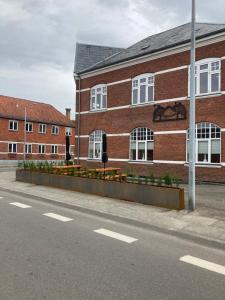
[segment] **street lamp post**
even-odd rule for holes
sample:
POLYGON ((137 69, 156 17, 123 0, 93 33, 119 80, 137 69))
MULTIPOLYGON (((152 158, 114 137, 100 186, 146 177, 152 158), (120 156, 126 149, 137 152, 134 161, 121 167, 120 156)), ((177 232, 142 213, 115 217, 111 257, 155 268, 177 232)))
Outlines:
POLYGON ((188 209, 192 212, 195 208, 195 162, 196 158, 195 131, 195 10, 196 12, 195 0, 192 0, 192 11, 191 34, 191 56, 190 79, 190 90, 189 119, 189 173, 188 200, 188 209))
POLYGON ((24 117, 24 162, 26 159, 26 130, 27 116, 27 111, 25 106, 24 117))

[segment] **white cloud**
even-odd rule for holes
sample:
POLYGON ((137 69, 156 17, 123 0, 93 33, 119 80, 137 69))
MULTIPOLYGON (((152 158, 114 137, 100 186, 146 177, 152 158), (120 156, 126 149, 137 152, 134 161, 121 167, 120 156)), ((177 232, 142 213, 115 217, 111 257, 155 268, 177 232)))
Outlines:
POLYGON ((31 14, 23 7, 21 3, 13 1, 5 0, 0 0, 0 21, 4 23, 13 22, 17 22, 26 21, 30 19, 31 18, 31 14))

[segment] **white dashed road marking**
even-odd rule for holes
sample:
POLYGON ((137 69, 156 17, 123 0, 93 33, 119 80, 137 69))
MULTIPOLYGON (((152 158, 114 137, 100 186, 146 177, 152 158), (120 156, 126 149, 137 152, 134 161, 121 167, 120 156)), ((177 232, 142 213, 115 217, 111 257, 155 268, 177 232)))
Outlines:
POLYGON ((30 208, 31 206, 21 203, 17 202, 14 202, 9 204, 22 208, 30 208))
POLYGON ((64 222, 72 221, 73 219, 66 217, 53 213, 46 213, 42 215, 58 220, 64 222))
POLYGON ((94 232, 110 237, 127 243, 131 243, 137 241, 137 240, 138 239, 134 238, 124 235, 105 229, 96 229, 98 230, 94 230, 94 232))
POLYGON ((187 255, 180 258, 180 261, 184 262, 197 266, 201 268, 207 269, 207 270, 215 272, 220 274, 225 275, 225 266, 224 266, 210 262, 205 260, 199 259, 199 258, 188 255, 187 255))
POLYGON ((2 199, 4 198, 0 196, 0 199, 2 199))

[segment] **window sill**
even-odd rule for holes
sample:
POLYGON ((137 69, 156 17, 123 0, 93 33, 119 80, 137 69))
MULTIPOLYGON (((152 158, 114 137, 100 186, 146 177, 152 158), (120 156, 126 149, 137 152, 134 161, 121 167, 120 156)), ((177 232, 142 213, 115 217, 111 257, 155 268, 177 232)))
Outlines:
MULTIPOLYGON (((216 93, 211 93, 199 95, 194 96, 197 98, 195 99, 197 99, 213 97, 217 97, 222 96, 222 93, 220 92, 214 92, 216 93)), ((190 96, 189 95, 187 99, 190 100, 190 96)))
POLYGON ((131 103, 130 108, 140 107, 144 106, 148 106, 149 104, 149 106, 155 104, 155 101, 151 101, 149 102, 136 104, 132 104, 131 103))
POLYGON ((128 160, 128 163, 135 164, 146 164, 153 165, 154 164, 153 161, 149 161, 137 160, 128 160))
MULTIPOLYGON (((221 168, 222 166, 219 162, 218 164, 212 163, 196 163, 195 165, 196 167, 215 168, 221 168)), ((183 165, 188 167, 189 165, 189 163, 187 162, 183 165)))
POLYGON ((88 158, 87 161, 94 162, 102 162, 102 160, 98 158, 88 158))
POLYGON ((107 111, 107 108, 102 109, 90 110, 89 113, 97 113, 100 112, 98 113, 105 112, 107 111))

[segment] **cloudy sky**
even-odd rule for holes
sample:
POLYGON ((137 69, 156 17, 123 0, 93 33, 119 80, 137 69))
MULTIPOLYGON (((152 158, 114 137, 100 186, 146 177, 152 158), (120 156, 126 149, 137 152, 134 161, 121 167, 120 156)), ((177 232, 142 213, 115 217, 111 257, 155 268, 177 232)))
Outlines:
MULTIPOLYGON (((0 0, 0 94, 24 98, 51 103, 63 112, 65 107, 74 107, 74 93, 73 70, 75 47, 77 41, 85 43, 122 47, 126 47, 147 36, 190 21, 191 0, 0 0)), ((197 21, 204 22, 225 23, 225 0, 197 0, 197 21)))

